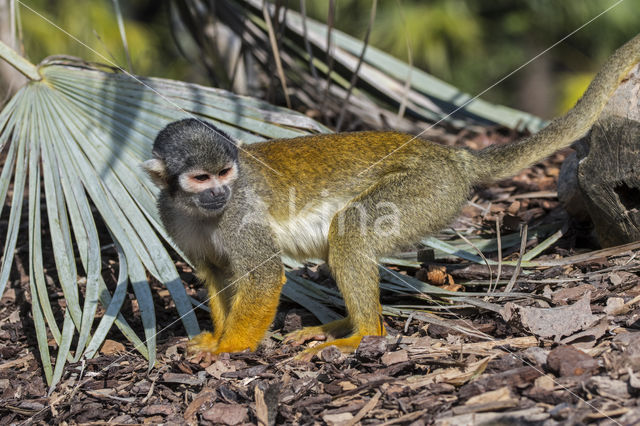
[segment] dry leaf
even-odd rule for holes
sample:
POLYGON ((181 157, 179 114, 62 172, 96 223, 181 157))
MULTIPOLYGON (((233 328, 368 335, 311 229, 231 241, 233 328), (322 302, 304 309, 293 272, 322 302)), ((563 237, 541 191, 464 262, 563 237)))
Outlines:
POLYGON ((558 340, 562 337, 571 335, 576 332, 583 330, 595 323, 600 317, 592 314, 590 304, 590 292, 587 292, 581 299, 572 305, 553 308, 543 308, 523 307, 511 302, 506 303, 503 309, 502 315, 504 320, 510 324, 537 336, 558 340))
POLYGON ((106 339, 103 344, 100 350, 101 353, 105 355, 110 355, 125 351, 125 347, 122 343, 118 342, 108 339, 106 339))

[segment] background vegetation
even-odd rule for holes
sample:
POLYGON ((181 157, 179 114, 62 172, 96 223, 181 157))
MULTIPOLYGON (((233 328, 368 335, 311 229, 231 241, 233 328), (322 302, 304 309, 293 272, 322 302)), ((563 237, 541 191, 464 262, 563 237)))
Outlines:
MULTIPOLYGON (((370 39, 371 44, 405 61, 409 59, 409 45, 414 65, 471 94, 476 94, 617 2, 594 0, 559 2, 548 0, 498 0, 490 2, 478 0, 381 0, 379 4, 370 39)), ((640 13, 634 2, 625 1, 486 94, 485 99, 548 118, 569 107, 582 92, 606 56, 635 32, 640 13)), ((137 0, 121 3, 134 70, 138 74, 165 77, 206 84, 213 83, 202 65, 183 57, 175 44, 176 39, 189 56, 194 48, 189 37, 171 17, 169 1, 137 0)), ((125 68, 126 63, 112 1, 32 0, 28 4, 93 48, 125 68)), ((28 57, 36 62, 51 54, 65 53, 98 62, 100 58, 29 11, 23 11, 23 36, 28 57)), ((337 28, 362 40, 368 24, 371 0, 341 0, 335 2, 334 24, 337 28)), ((327 23, 330 1, 309 1, 306 5, 308 16, 327 23)), ((283 3, 296 10, 301 9, 299 0, 292 0, 283 3)))

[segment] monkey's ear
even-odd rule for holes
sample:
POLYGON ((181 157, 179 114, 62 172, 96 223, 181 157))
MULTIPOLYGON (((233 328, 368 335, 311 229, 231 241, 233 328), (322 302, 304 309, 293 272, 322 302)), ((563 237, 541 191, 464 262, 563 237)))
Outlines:
POLYGON ((155 159, 150 159, 143 162, 142 166, 156 186, 162 189, 167 187, 167 180, 165 164, 162 160, 153 158, 155 159))

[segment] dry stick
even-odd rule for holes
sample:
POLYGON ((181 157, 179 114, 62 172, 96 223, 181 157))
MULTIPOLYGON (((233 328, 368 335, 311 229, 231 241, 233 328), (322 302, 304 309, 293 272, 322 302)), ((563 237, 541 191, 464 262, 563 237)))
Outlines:
MULTIPOLYGON (((403 117, 407 106, 409 93, 411 86, 413 69, 414 67, 413 63, 412 50, 410 40, 408 36, 408 32, 404 31, 407 48, 407 62, 409 68, 408 72, 403 89, 403 93, 396 117, 396 123, 403 117)), ((406 29, 406 20, 404 14, 402 5, 401 0, 395 0, 398 6, 397 10, 400 16, 401 22, 406 29)))
POLYGON ((527 231, 529 225, 525 224, 522 229, 522 234, 521 245, 520 249, 519 258, 516 264, 515 269, 511 278, 509 282, 504 291, 507 292, 511 292, 514 286, 515 286, 516 280, 520 272, 521 266, 521 262, 523 258, 526 246, 527 238, 527 231))
MULTIPOLYGON (((476 251, 484 261, 489 270, 489 288, 491 288, 492 284, 492 270, 488 261, 480 249, 458 231, 452 228, 451 228, 457 235, 473 248, 476 250, 476 251)), ((496 285, 497 287, 497 282, 496 285)))
POLYGON ((127 61, 128 67, 128 71, 132 73, 134 72, 131 59, 130 52, 128 46, 124 24, 118 0, 113 0, 114 7, 118 25, 119 30, 123 45, 123 49, 124 49, 127 61))
POLYGON ((300 12, 302 19, 303 37, 306 51, 309 56, 309 65, 312 75, 315 80, 318 80, 318 75, 315 67, 313 63, 314 59, 313 52, 308 38, 307 23, 306 4, 306 0, 300 0, 300 12))
POLYGON ((564 228, 557 231, 549 237, 533 248, 523 256, 523 261, 530 261, 532 260, 552 245, 564 235, 565 230, 564 228))
POLYGON ((262 8, 263 14, 267 28, 270 42, 278 74, 282 87, 285 98, 286 103, 288 108, 291 109, 291 104, 289 96, 284 73, 280 57, 280 53, 278 48, 275 34, 272 23, 271 18, 266 6, 266 0, 263 0, 263 6, 262 8))
POLYGON ((395 419, 383 423, 379 426, 387 426, 405 422, 408 422, 412 420, 415 420, 426 414, 428 410, 427 409, 423 409, 423 410, 412 412, 404 415, 395 419))
POLYGON ((368 46, 371 30, 375 19, 377 6, 377 0, 373 0, 370 15, 370 19, 363 42, 363 46, 359 57, 357 65, 352 75, 349 87, 341 108, 336 126, 336 132, 339 132, 341 128, 349 101, 351 95, 354 87, 358 79, 359 71, 363 62, 366 51, 368 46))
POLYGON ((640 249, 640 241, 637 241, 617 246, 576 255, 560 259, 544 260, 540 260, 535 262, 537 266, 548 267, 569 265, 587 261, 602 257, 606 257, 620 255, 628 252, 632 250, 640 249))
POLYGON ((258 426, 269 426, 268 415, 268 408, 264 398, 264 393, 260 387, 256 385, 254 389, 255 403, 256 408, 255 410, 257 421, 258 426))
MULTIPOLYGON (((501 242, 500 219, 500 215, 496 219, 497 244, 498 246, 498 267, 496 280, 495 285, 493 291, 497 291, 498 283, 500 279, 502 270, 502 249, 501 242)), ((488 293, 492 293, 491 285, 491 281, 490 283, 488 293)))
POLYGON ((366 416, 371 410, 375 407, 379 400, 382 394, 378 389, 373 397, 368 401, 354 417, 350 420, 344 423, 344 426, 353 426, 366 416))
POLYGON ((335 0, 329 0, 329 8, 327 20, 327 46, 325 55, 327 59, 327 73, 326 86, 324 95, 321 106, 321 110, 324 115, 326 120, 326 112, 327 110, 326 105, 330 92, 331 76, 333 72, 334 63, 334 59, 331 53, 332 47, 331 38, 334 23, 335 15, 335 0))

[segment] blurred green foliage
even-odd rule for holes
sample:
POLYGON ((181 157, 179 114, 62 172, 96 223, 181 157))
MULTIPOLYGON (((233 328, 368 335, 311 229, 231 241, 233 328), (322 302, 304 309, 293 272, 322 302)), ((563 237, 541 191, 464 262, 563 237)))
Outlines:
MULTIPOLYGON (((411 46, 413 64, 471 94, 480 92, 616 3, 617 0, 590 0, 570 1, 538 0, 379 0, 377 16, 371 38, 372 44, 406 61, 408 57, 407 43, 411 46)), ((550 61, 552 76, 555 111, 549 111, 548 117, 571 107, 605 59, 612 51, 639 31, 640 9, 635 1, 623 1, 547 53, 543 59, 550 61)), ((361 38, 365 33, 372 0, 336 0, 335 27, 361 38)), ((519 72, 482 96, 488 100, 518 108, 518 98, 513 96, 526 81, 526 72, 519 72)), ((306 1, 309 16, 326 22, 329 1, 306 1)), ((293 1, 289 4, 294 8, 298 1, 293 1)))
MULTIPOLYGON (((380 0, 370 43, 408 62, 410 45, 413 64, 471 94, 479 93, 612 5, 618 0, 586 0, 563 2, 548 0, 380 0)), ((640 9, 634 1, 624 1, 552 49, 539 60, 548 61, 551 86, 549 104, 555 106, 545 116, 550 117, 572 105, 582 92, 607 55, 637 32, 640 19, 640 9)), ((149 0, 121 2, 135 72, 147 75, 161 76, 206 83, 206 74, 182 57, 175 46, 169 23, 168 3, 149 0)), ((123 67, 126 63, 112 4, 110 0, 75 1, 71 0, 30 0, 29 5, 78 38, 123 67)), ((48 55, 64 53, 98 61, 103 60, 29 11, 22 7, 23 29, 26 53, 35 62, 48 55)), ((366 30, 372 0, 336 0, 335 27, 361 39, 366 30)), ((482 96, 488 100, 518 108, 523 106, 517 94, 524 85, 530 84, 531 71, 524 69, 482 96)), ((329 1, 306 1, 309 16, 326 23, 329 1)), ((290 7, 299 9, 299 0, 284 1, 290 7)))
MULTIPOLYGON (((102 55, 112 62, 126 69, 127 63, 112 0, 75 1, 71 0, 30 0, 27 5, 51 21, 100 54, 95 53, 26 8, 21 7, 22 29, 26 56, 35 64, 49 55, 69 55, 79 57, 87 61, 106 62, 102 55)), ((169 17, 167 3, 150 0, 120 1, 130 53, 135 74, 204 81, 196 78, 191 65, 178 53, 169 28, 169 17)))

